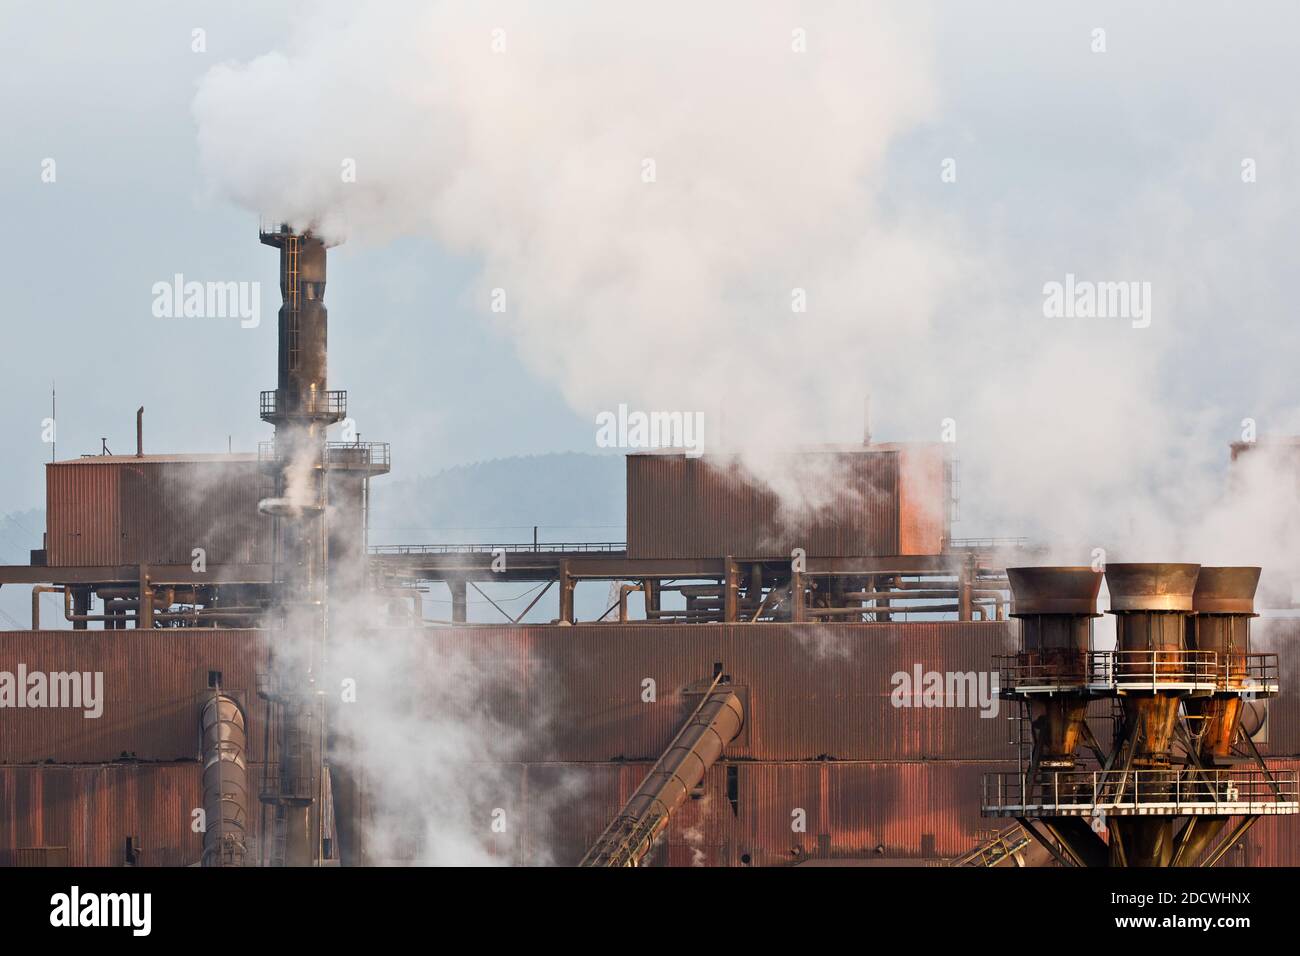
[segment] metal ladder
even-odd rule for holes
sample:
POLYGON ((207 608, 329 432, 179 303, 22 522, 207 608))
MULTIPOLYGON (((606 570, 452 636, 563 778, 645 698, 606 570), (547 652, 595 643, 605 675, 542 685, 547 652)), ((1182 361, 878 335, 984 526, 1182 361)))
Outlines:
POLYGON ((291 370, 298 368, 300 363, 299 339, 300 315, 299 293, 300 287, 300 238, 296 235, 286 236, 285 249, 285 274, 290 312, 288 324, 288 365, 291 370))
POLYGON ((948 866, 993 867, 1027 848, 1033 840, 1021 824, 1016 825, 994 833, 991 837, 979 844, 973 849, 951 861, 948 866))

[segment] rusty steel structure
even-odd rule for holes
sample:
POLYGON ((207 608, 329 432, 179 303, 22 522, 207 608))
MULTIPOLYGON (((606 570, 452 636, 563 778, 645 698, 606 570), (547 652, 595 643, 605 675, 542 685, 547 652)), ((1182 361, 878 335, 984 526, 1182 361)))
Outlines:
MULTIPOLYGON (((279 250, 278 387, 261 393, 260 417, 275 427, 275 438, 258 453, 273 478, 274 496, 260 501, 258 509, 275 520, 273 579, 280 636, 275 642, 272 669, 258 691, 272 704, 278 770, 263 781, 261 801, 274 808, 275 830, 273 862, 289 866, 309 866, 324 863, 328 789, 325 748, 326 714, 318 682, 326 657, 331 540, 327 520, 331 473, 340 476, 335 483, 352 490, 350 509, 365 496, 370 476, 388 471, 387 451, 376 457, 374 446, 355 442, 330 445, 325 429, 347 418, 347 392, 327 388, 326 243, 320 236, 283 225, 259 228, 260 242, 279 250)), ((349 522, 352 541, 336 538, 336 565, 342 580, 355 579, 357 554, 365 541, 354 541, 362 521, 349 522)))
POLYGON ((283 226, 259 231, 261 242, 279 249, 282 304, 278 316, 278 384, 276 390, 261 393, 261 417, 276 428, 272 463, 275 496, 260 503, 258 508, 276 522, 274 572, 281 632, 274 668, 260 694, 273 703, 272 718, 276 742, 277 772, 264 780, 260 800, 275 809, 274 863, 305 867, 319 862, 323 755, 323 703, 315 685, 324 663, 326 635, 326 496, 323 473, 327 426, 346 418, 346 392, 327 390, 327 311, 323 302, 326 279, 326 249, 322 239, 283 226))
POLYGON ((1104 652, 1091 647, 1091 629, 1101 574, 1086 568, 1009 568, 1022 637, 1020 653, 1000 660, 1002 694, 1020 704, 1030 730, 1018 771, 989 773, 984 782, 984 814, 1014 818, 1063 864, 1086 866, 1213 866, 1260 817, 1300 814, 1300 791, 1294 771, 1270 768, 1241 724, 1245 701, 1275 696, 1279 689, 1276 655, 1250 653, 1248 633, 1259 568, 1203 568, 1194 564, 1110 564, 1105 573, 1117 626, 1116 649, 1104 652), (1108 700, 1118 708, 1109 747, 1096 738, 1087 721, 1089 703, 1108 700), (1082 741, 1096 764, 1087 768, 1078 751, 1082 741))

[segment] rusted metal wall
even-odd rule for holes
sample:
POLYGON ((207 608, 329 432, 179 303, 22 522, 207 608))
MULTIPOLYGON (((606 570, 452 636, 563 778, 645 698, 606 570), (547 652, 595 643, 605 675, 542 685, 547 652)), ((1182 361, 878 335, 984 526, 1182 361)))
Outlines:
POLYGON ((945 446, 937 444, 901 445, 899 453, 899 555, 925 555, 941 553, 950 536, 951 492, 948 457, 945 446))
MULTIPOLYGON (((654 758, 663 749, 692 704, 686 691, 721 665, 746 704, 747 725, 729 753, 752 759, 1005 759, 1011 726, 1004 703, 988 717, 975 699, 962 706, 896 706, 894 675, 936 672, 988 675, 993 655, 1006 652, 1013 642, 1009 623, 908 623, 904 624, 670 625, 433 629, 420 633, 432 707, 438 706, 437 686, 449 662, 472 662, 485 689, 486 702, 503 724, 527 731, 528 741, 520 760, 597 760, 654 758), (646 680, 654 681, 653 701, 648 699, 646 680)), ((223 672, 223 687, 249 709, 251 759, 260 761, 265 704, 255 696, 255 673, 266 670, 264 631, 0 632, 0 670, 104 672, 104 716, 86 720, 79 711, 47 708, 4 710, 6 733, 0 735, 0 763, 109 761, 127 753, 140 759, 163 760, 198 756, 198 711, 211 669, 223 672)))
MULTIPOLYGON (((974 847, 998 822, 980 818, 980 776, 1008 765, 974 761, 900 762, 754 762, 725 760, 711 768, 698 795, 683 806, 645 863, 663 866, 775 866, 820 859, 927 860, 954 856, 974 847)), ((71 866, 122 866, 127 836, 138 838, 141 865, 175 866, 195 864, 201 851, 201 835, 191 831, 192 813, 201 798, 200 764, 191 762, 72 767, 58 766, 0 767, 0 865, 28 865, 65 860, 71 866)), ((502 863, 574 865, 651 768, 644 764, 512 764, 501 772, 502 790, 483 802, 481 841, 502 863), (504 810, 507 826, 497 834, 486 826, 494 809, 504 810)), ((1222 865, 1289 866, 1300 864, 1300 822, 1293 818, 1263 818, 1222 865)), ((420 860, 412 845, 407 852, 365 861, 374 864, 420 860)), ((255 811, 250 822, 254 829, 254 859, 262 842, 262 814, 255 811)), ((1296 769, 1300 761, 1270 761, 1274 767, 1296 769)), ((262 767, 251 767, 250 774, 261 780, 262 767)))
POLYGON ((1280 688, 1280 695, 1267 701, 1268 715, 1266 728, 1267 740, 1260 748, 1269 754, 1279 756, 1300 756, 1300 618, 1269 618, 1261 617, 1252 622, 1251 648, 1256 653, 1278 653, 1280 688))
POLYGON ((691 707, 690 687, 712 678, 716 666, 729 676, 746 709, 747 723, 727 753, 749 759, 1003 759, 1012 756, 1010 710, 992 694, 991 659, 1013 647, 1012 625, 1005 623, 938 623, 858 624, 660 625, 442 629, 426 632, 427 654, 418 668, 429 675, 429 707, 437 707, 439 675, 470 660, 485 689, 485 698, 500 723, 527 731, 528 741, 519 757, 526 761, 641 759, 657 757, 691 707), (923 674, 968 674, 988 692, 982 707, 978 697, 926 707, 925 698, 905 695, 918 670, 923 674))
MULTIPOLYGON (((710 769, 697 793, 680 808, 644 863, 659 866, 781 866, 817 859, 931 860, 954 856, 973 848, 998 823, 980 818, 980 776, 987 771, 1006 769, 1006 764, 963 761, 917 762, 750 762, 725 759, 710 769)), ((508 826, 497 834, 480 827, 470 834, 485 851, 505 863, 532 865, 575 865, 650 770, 651 762, 627 764, 562 763, 515 765, 499 777, 503 791, 485 799, 478 815, 486 821, 492 808, 504 809, 508 826)), ((398 863, 422 859, 411 847, 406 852, 368 863, 398 863)))
POLYGON ((257 505, 268 489, 255 455, 218 456, 96 457, 47 465, 47 563, 51 566, 157 564, 190 564, 194 548, 204 548, 208 564, 266 563, 271 557, 273 521, 257 513, 257 505))
MULTIPOLYGON (((1244 839, 1226 855, 1220 866, 1292 867, 1300 866, 1300 819, 1295 816, 1263 817, 1255 823, 1244 839)), ((1276 770, 1300 771, 1300 759, 1268 759, 1269 766, 1276 770)))
MULTIPOLYGON (((710 678, 719 663, 746 704, 747 727, 706 777, 700 798, 687 801, 651 864, 776 865, 823 857, 917 858, 955 855, 971 848, 996 822, 979 817, 980 774, 1014 766, 1010 710, 985 719, 977 707, 895 707, 891 701, 896 673, 988 671, 990 658, 1014 645, 1014 624, 947 622, 903 625, 665 625, 434 629, 380 634, 389 642, 404 634, 421 644, 430 695, 408 687, 416 701, 438 692, 437 666, 455 660, 484 676, 485 702, 506 725, 528 729, 527 741, 482 793, 484 828, 494 808, 504 809, 510 826, 490 838, 502 862, 575 863, 642 779, 690 709, 687 685, 710 678), (655 680, 655 700, 644 700, 646 677, 655 680), (791 827, 801 808, 803 830, 791 827)), ((190 863, 189 836, 168 829, 179 807, 199 805, 199 711, 210 670, 222 670, 223 686, 249 708, 250 781, 254 791, 262 779, 265 704, 255 696, 255 673, 265 669, 265 632, 242 631, 0 632, 0 669, 103 671, 104 716, 90 721, 75 711, 45 709, 0 710, 0 829, 0 863, 35 847, 69 846, 71 864, 118 865, 126 835, 140 836, 146 864, 190 863), (97 764, 124 756, 185 764, 124 763, 109 767, 31 766, 45 762, 97 764)), ((1298 863, 1296 820, 1264 820, 1253 830, 1245 851, 1253 866, 1298 863)), ((1294 684, 1273 705, 1294 706, 1294 684)), ((367 799, 350 793, 362 820, 367 799)))
MULTIPOLYGON (((755 760, 1014 759, 1015 709, 1000 701, 995 715, 977 699, 932 706, 907 695, 895 675, 915 681, 915 672, 988 675, 992 657, 1014 647, 1014 624, 944 622, 901 624, 660 625, 434 629, 419 633, 432 708, 447 663, 472 663, 486 691, 485 701, 502 724, 524 730, 528 740, 517 756, 524 761, 592 761, 656 758, 691 706, 690 685, 709 678, 720 664, 746 705, 747 724, 729 754, 755 760)), ((255 695, 256 673, 268 670, 266 632, 205 630, 0 632, 0 670, 103 672, 103 716, 94 720, 73 709, 26 708, 1 711, 0 763, 106 761, 126 755, 150 761, 198 757, 198 708, 206 692, 209 671, 221 671, 223 687, 243 703, 250 717, 250 759, 261 761, 266 704, 255 695)), ((1268 754, 1295 754, 1296 682, 1284 680, 1282 695, 1270 702, 1268 754)), ((1109 740, 1109 723, 1098 718, 1094 726, 1102 740, 1109 740)))
POLYGON ((720 456, 687 457, 683 455, 645 454, 627 456, 627 533, 629 557, 638 559, 788 556, 792 548, 801 547, 811 556, 834 557, 940 553, 947 530, 947 495, 943 453, 939 446, 918 445, 878 450, 814 450, 785 456, 784 478, 818 504, 815 509, 783 509, 775 491, 751 482, 730 459, 720 456))
MULTIPOLYGON (((127 837, 134 838, 140 866, 190 866, 198 863, 202 850, 202 833, 194 831, 194 811, 202 807, 200 762, 173 762, 154 764, 125 763, 87 766, 0 766, 0 866, 58 865, 113 867, 125 865, 127 837)), ((262 842, 260 806, 250 813, 251 862, 262 842)), ((249 767, 252 779, 261 779, 262 767, 249 767)))
POLYGON ((243 704, 249 717, 250 760, 261 760, 266 703, 256 696, 256 673, 266 670, 264 632, 249 630, 130 630, 118 631, 0 631, 0 671, 17 674, 21 664, 29 671, 103 673, 102 716, 87 718, 83 710, 68 708, 8 708, 0 710, 0 764, 45 762, 88 763, 126 758, 162 761, 200 757, 199 708, 208 695, 209 671, 220 671, 223 689, 243 704))
POLYGON ((184 764, 77 767, 0 767, 0 865, 16 865, 26 848, 66 848, 68 866, 121 866, 125 863, 127 837, 134 837, 140 849, 139 864, 150 866, 182 866, 198 862, 203 835, 193 832, 191 811, 201 805, 199 764, 184 764))
POLYGON ((122 552, 120 517, 120 469, 110 466, 70 462, 46 465, 47 497, 46 513, 47 527, 45 542, 48 564, 55 566, 118 564, 122 552))

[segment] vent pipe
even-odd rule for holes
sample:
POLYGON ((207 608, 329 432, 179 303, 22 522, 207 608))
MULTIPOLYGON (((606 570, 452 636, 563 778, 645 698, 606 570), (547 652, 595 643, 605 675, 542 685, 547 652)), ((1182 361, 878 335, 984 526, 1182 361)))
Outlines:
POLYGON ((140 406, 137 411, 136 420, 136 435, 137 439, 136 454, 137 459, 143 457, 143 421, 144 407, 140 406))
POLYGON ((203 805, 205 817, 202 865, 208 867, 236 867, 244 865, 247 853, 248 799, 247 738, 245 715, 238 701, 216 689, 204 705, 201 718, 203 751, 203 805))
POLYGON ((1189 650, 1216 653, 1222 690, 1209 699, 1188 700, 1187 709, 1195 719, 1202 759, 1210 763, 1229 758, 1245 708, 1243 692, 1248 690, 1248 663, 1250 651, 1250 618, 1255 617, 1254 598, 1261 573, 1260 567, 1202 567, 1193 598, 1194 617, 1188 621, 1187 638, 1189 650))
POLYGON ((1092 619, 1098 617, 1097 602, 1102 576, 1090 567, 1008 567, 1007 572, 1014 599, 1012 615, 1021 621, 1021 650, 999 683, 1004 693, 1023 699, 1028 706, 1034 743, 1033 767, 1073 769, 1079 738, 1084 731, 1091 666, 1092 619))

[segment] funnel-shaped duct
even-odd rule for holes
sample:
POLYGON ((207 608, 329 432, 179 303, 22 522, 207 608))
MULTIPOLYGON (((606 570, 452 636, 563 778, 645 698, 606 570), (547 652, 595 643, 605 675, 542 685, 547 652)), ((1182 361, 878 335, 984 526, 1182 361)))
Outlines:
POLYGON ((1203 614, 1240 614, 1254 616, 1254 598, 1261 574, 1261 567, 1202 567, 1195 588, 1193 598, 1193 610, 1203 614))
POLYGON ((1051 567, 1009 567, 1007 571, 1014 598, 1013 616, 1022 617, 1030 615, 1080 615, 1088 617, 1097 617, 1097 603, 1102 575, 1089 567, 1067 566, 1051 567))
POLYGON ((1193 597, 1200 568, 1198 564, 1162 563, 1144 563, 1140 564, 1108 564, 1105 574, 1110 596, 1112 612, 1139 611, 1163 611, 1190 612, 1193 608, 1193 597))

